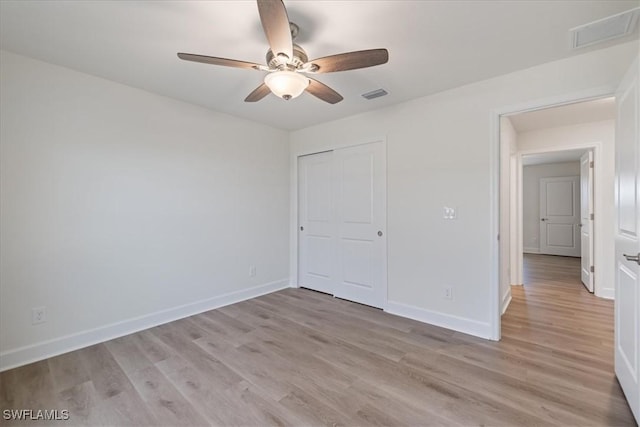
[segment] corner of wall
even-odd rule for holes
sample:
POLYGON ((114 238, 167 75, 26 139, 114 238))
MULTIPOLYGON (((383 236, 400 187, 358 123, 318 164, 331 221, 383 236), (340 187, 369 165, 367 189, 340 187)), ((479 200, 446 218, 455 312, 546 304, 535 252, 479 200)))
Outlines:
POLYGON ((464 333, 486 339, 492 339, 493 333, 491 324, 487 322, 482 322, 471 319, 426 309, 402 303, 392 301, 388 301, 385 310, 386 312, 432 325, 464 333))
POLYGON ((501 302, 501 316, 502 314, 503 316, 506 311, 512 300, 511 286, 510 288, 510 285, 506 290, 506 292, 502 295, 501 302))
POLYGON ((615 299, 615 289, 613 288, 607 288, 597 289, 596 287, 594 294, 598 297, 606 299, 613 300, 615 299))

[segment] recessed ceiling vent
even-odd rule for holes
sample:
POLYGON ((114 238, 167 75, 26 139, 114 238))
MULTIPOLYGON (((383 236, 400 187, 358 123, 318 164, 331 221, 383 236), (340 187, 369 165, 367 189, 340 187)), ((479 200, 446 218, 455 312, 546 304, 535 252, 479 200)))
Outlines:
POLYGON ((569 30, 571 35, 573 49, 577 49, 589 46, 609 40, 621 37, 630 34, 634 31, 640 12, 640 8, 635 8, 628 11, 615 15, 587 24, 569 30))
POLYGON ((368 100, 369 100, 384 96, 388 94, 388 92, 383 89, 379 89, 372 91, 361 95, 368 100))

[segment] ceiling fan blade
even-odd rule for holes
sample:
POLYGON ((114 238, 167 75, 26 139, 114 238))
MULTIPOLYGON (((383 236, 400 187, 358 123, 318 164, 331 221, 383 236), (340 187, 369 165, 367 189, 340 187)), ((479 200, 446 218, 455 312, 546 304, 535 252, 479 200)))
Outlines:
POLYGON ((306 91, 320 99, 331 104, 335 104, 343 100, 343 97, 338 93, 323 83, 309 77, 309 85, 306 89, 306 91))
POLYGON ((260 65, 255 63, 223 58, 200 55, 195 54, 183 53, 177 53, 178 57, 184 60, 203 63, 208 64, 232 67, 236 68, 253 69, 260 69, 260 65))
POLYGON ((350 70, 364 68, 383 64, 388 62, 388 53, 387 49, 371 49, 333 55, 309 61, 313 71, 317 73, 325 73, 350 70), (313 70, 316 66, 317 70, 313 70))
POLYGON ((244 101, 247 102, 255 102, 261 100, 271 92, 269 88, 266 84, 263 83, 259 86, 246 97, 244 101))
POLYGON ((286 9, 282 0, 257 0, 260 18, 266 36, 270 46, 271 50, 276 57, 280 54, 286 55, 289 59, 293 58, 293 43, 289 21, 286 9))

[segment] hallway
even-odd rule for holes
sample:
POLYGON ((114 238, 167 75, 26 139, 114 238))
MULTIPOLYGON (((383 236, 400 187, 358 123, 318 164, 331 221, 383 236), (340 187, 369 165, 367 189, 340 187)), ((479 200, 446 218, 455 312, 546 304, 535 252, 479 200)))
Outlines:
POLYGON ((559 390, 584 403, 577 411, 583 413, 585 407, 600 407, 601 415, 609 418, 608 425, 619 425, 625 418, 630 425, 635 424, 614 375, 613 358, 614 334, 614 306, 613 301, 596 297, 585 289, 580 280, 580 258, 532 254, 524 254, 524 286, 512 286, 512 301, 502 320, 502 345, 518 347, 512 351, 528 356, 540 363, 554 368, 543 372, 530 372, 532 376, 545 375, 548 386, 555 383, 559 390))

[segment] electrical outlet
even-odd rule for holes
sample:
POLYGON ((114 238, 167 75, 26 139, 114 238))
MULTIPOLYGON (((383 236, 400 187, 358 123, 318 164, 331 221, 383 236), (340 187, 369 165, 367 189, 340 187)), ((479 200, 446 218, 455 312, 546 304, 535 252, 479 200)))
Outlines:
POLYGON ((249 276, 252 277, 256 276, 256 266, 252 265, 249 269, 249 276))
POLYGON ((457 208, 455 207, 449 207, 445 206, 444 208, 443 206, 443 217, 444 219, 453 220, 457 219, 457 208))
POLYGON ((40 324, 46 322, 46 308, 44 307, 38 307, 36 308, 32 308, 32 323, 33 325, 40 324))
POLYGON ((453 298, 453 292, 451 287, 446 287, 444 290, 444 298, 447 299, 452 300, 453 298))

